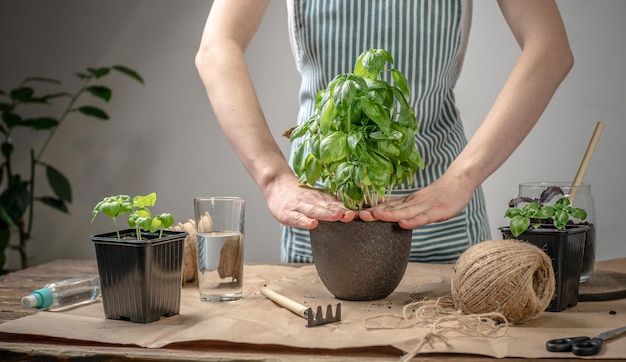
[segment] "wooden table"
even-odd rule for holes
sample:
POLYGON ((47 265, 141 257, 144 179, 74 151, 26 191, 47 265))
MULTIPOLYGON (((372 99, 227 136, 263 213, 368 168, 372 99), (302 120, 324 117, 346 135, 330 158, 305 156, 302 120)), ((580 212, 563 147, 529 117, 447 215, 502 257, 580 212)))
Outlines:
MULTIPOLYGON (((392 347, 384 347, 369 349, 365 353, 356 349, 330 354, 326 350, 324 355, 315 354, 315 350, 301 350, 279 346, 255 346, 217 342, 178 344, 174 347, 169 347, 154 349, 48 337, 0 333, 0 360, 48 361, 52 360, 79 361, 89 360, 104 361, 146 360, 155 361, 193 360, 200 361, 258 361, 263 360, 286 361, 307 361, 311 360, 338 361, 397 361, 402 355, 400 351, 392 347)), ((36 313, 34 309, 23 309, 20 304, 20 298, 47 283, 86 273, 97 272, 96 260, 58 260, 49 263, 14 272, 0 277, 0 324, 12 320, 36 313)), ((489 357, 451 354, 428 354, 419 356, 419 361, 439 361, 443 360, 476 361, 493 360, 489 357)), ((626 266, 626 259, 609 261, 604 267, 626 266)), ((508 358, 507 361, 528 361, 520 358, 508 358)), ((568 361, 563 358, 554 358, 553 360, 568 361)))

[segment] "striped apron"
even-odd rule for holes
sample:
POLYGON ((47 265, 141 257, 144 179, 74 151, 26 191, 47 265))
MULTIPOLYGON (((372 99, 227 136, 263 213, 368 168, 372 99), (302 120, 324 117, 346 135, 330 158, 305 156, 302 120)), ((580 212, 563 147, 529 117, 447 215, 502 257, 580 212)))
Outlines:
MULTIPOLYGON (((352 71, 355 61, 363 51, 373 48, 388 49, 395 61, 394 66, 406 76, 412 88, 410 102, 415 110, 419 126, 416 143, 425 163, 425 169, 417 172, 412 185, 400 185, 393 195, 407 195, 429 184, 441 176, 467 143, 459 112, 455 104, 454 87, 463 59, 471 15, 471 2, 459 0, 379 0, 287 0, 291 44, 298 69, 301 75, 299 124, 307 120, 314 112, 316 93, 338 74, 352 71)), ((479 187, 470 203, 461 213, 449 220, 413 229, 410 261, 415 262, 453 262, 471 245, 491 237, 482 191, 479 187)), ((308 230, 282 226, 281 258, 283 262, 312 262, 308 230)))

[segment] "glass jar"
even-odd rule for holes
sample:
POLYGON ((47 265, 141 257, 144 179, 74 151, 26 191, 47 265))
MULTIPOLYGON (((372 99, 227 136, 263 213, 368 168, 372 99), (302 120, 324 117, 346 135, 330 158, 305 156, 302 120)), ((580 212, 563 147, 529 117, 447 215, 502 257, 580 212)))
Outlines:
MULTIPOLYGON (((569 220, 574 224, 584 225, 589 227, 586 233, 584 252, 580 280, 581 283, 589 279, 593 273, 596 253, 596 228, 595 207, 590 185, 584 183, 576 187, 572 187, 572 182, 564 182, 533 182, 523 183, 519 185, 519 197, 539 198, 545 189, 551 186, 556 186, 561 188, 565 197, 575 197, 571 206, 584 209, 587 213, 587 218, 584 220, 569 220)), ((545 203, 545 205, 551 205, 563 196, 557 196, 545 203)))

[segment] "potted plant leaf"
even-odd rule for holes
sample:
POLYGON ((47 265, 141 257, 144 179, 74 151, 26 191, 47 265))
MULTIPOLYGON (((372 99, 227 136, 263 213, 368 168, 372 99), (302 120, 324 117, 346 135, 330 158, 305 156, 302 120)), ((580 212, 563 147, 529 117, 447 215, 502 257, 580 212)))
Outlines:
POLYGON ((49 87, 61 84, 60 80, 43 77, 27 77, 15 88, 5 91, 0 88, 0 145, 2 160, 0 164, 0 275, 4 272, 7 249, 18 251, 22 269, 28 267, 28 244, 31 238, 35 219, 35 206, 42 204, 64 213, 69 213, 69 205, 72 201, 72 190, 70 182, 62 171, 44 159, 45 153, 54 136, 59 134, 59 127, 73 116, 79 115, 105 121, 109 119, 108 115, 94 100, 109 102, 113 93, 111 88, 101 83, 107 76, 114 73, 121 74, 143 84, 145 80, 134 70, 120 64, 109 67, 89 67, 75 74, 81 82, 76 91, 44 91, 49 87), (29 144, 14 144, 15 135, 20 129, 44 134, 45 138, 31 137, 29 144), (37 114, 41 108, 57 104, 61 101, 66 103, 57 116, 37 114), (50 191, 46 193, 35 191, 41 181, 35 177, 39 170, 44 170, 50 191), (20 152, 29 152, 29 157, 19 157, 20 152), (91 96, 90 103, 84 103, 86 96, 91 96), (20 163, 19 159, 29 160, 27 164, 20 163), (43 95, 38 88, 40 84, 44 90, 43 95))
POLYGON ((183 231, 165 230, 174 224, 174 217, 168 213, 153 216, 149 209, 156 204, 156 194, 152 193, 145 196, 136 196, 132 198, 126 195, 122 195, 106 197, 95 206, 92 215, 92 223, 99 212, 113 218, 116 230, 108 233, 92 235, 91 239, 94 243, 99 274, 105 315, 107 319, 126 320, 138 323, 148 323, 158 320, 163 316, 171 316, 179 313, 180 304, 184 243, 187 233, 183 231), (117 222, 117 216, 127 215, 127 222, 130 228, 120 231, 117 222))
POLYGON ((509 203, 509 207, 505 213, 505 217, 510 219, 509 226, 500 228, 504 239, 518 239, 534 244, 546 252, 551 258, 556 280, 555 291, 555 296, 546 310, 551 311, 561 311, 577 304, 586 234, 588 227, 580 224, 573 224, 572 220, 585 220, 588 212, 581 208, 573 207, 569 198, 565 196, 560 188, 555 186, 546 188, 538 198, 534 198, 522 196, 512 199, 509 203), (547 204, 560 195, 560 197, 552 204, 547 204))
MULTIPOLYGON (((414 111, 409 104, 409 87, 406 77, 399 71, 391 67, 394 61, 390 53, 382 49, 372 49, 362 53, 356 61, 353 72, 340 74, 330 81, 327 87, 317 93, 314 113, 309 119, 288 133, 291 141, 302 139, 296 146, 292 165, 301 184, 322 189, 342 200, 347 208, 358 210, 373 206, 389 198, 398 184, 411 183, 418 168, 424 168, 424 163, 414 141, 418 123, 414 111), (389 72, 394 82, 384 80, 382 75, 389 72)), ((318 227, 310 231, 313 259, 320 278, 328 290, 337 298, 351 300, 372 300, 387 297, 397 286, 405 272, 409 257, 412 231, 400 228, 396 223, 355 221, 348 223, 320 221, 318 227)))

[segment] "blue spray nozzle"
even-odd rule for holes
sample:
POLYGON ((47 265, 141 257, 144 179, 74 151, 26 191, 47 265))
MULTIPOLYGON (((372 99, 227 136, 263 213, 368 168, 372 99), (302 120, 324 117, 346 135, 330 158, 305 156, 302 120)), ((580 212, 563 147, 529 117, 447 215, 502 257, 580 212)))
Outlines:
POLYGON ((22 298, 21 303, 24 308, 32 308, 43 309, 47 308, 51 306, 53 302, 53 295, 49 288, 44 288, 33 291, 31 295, 22 298))

